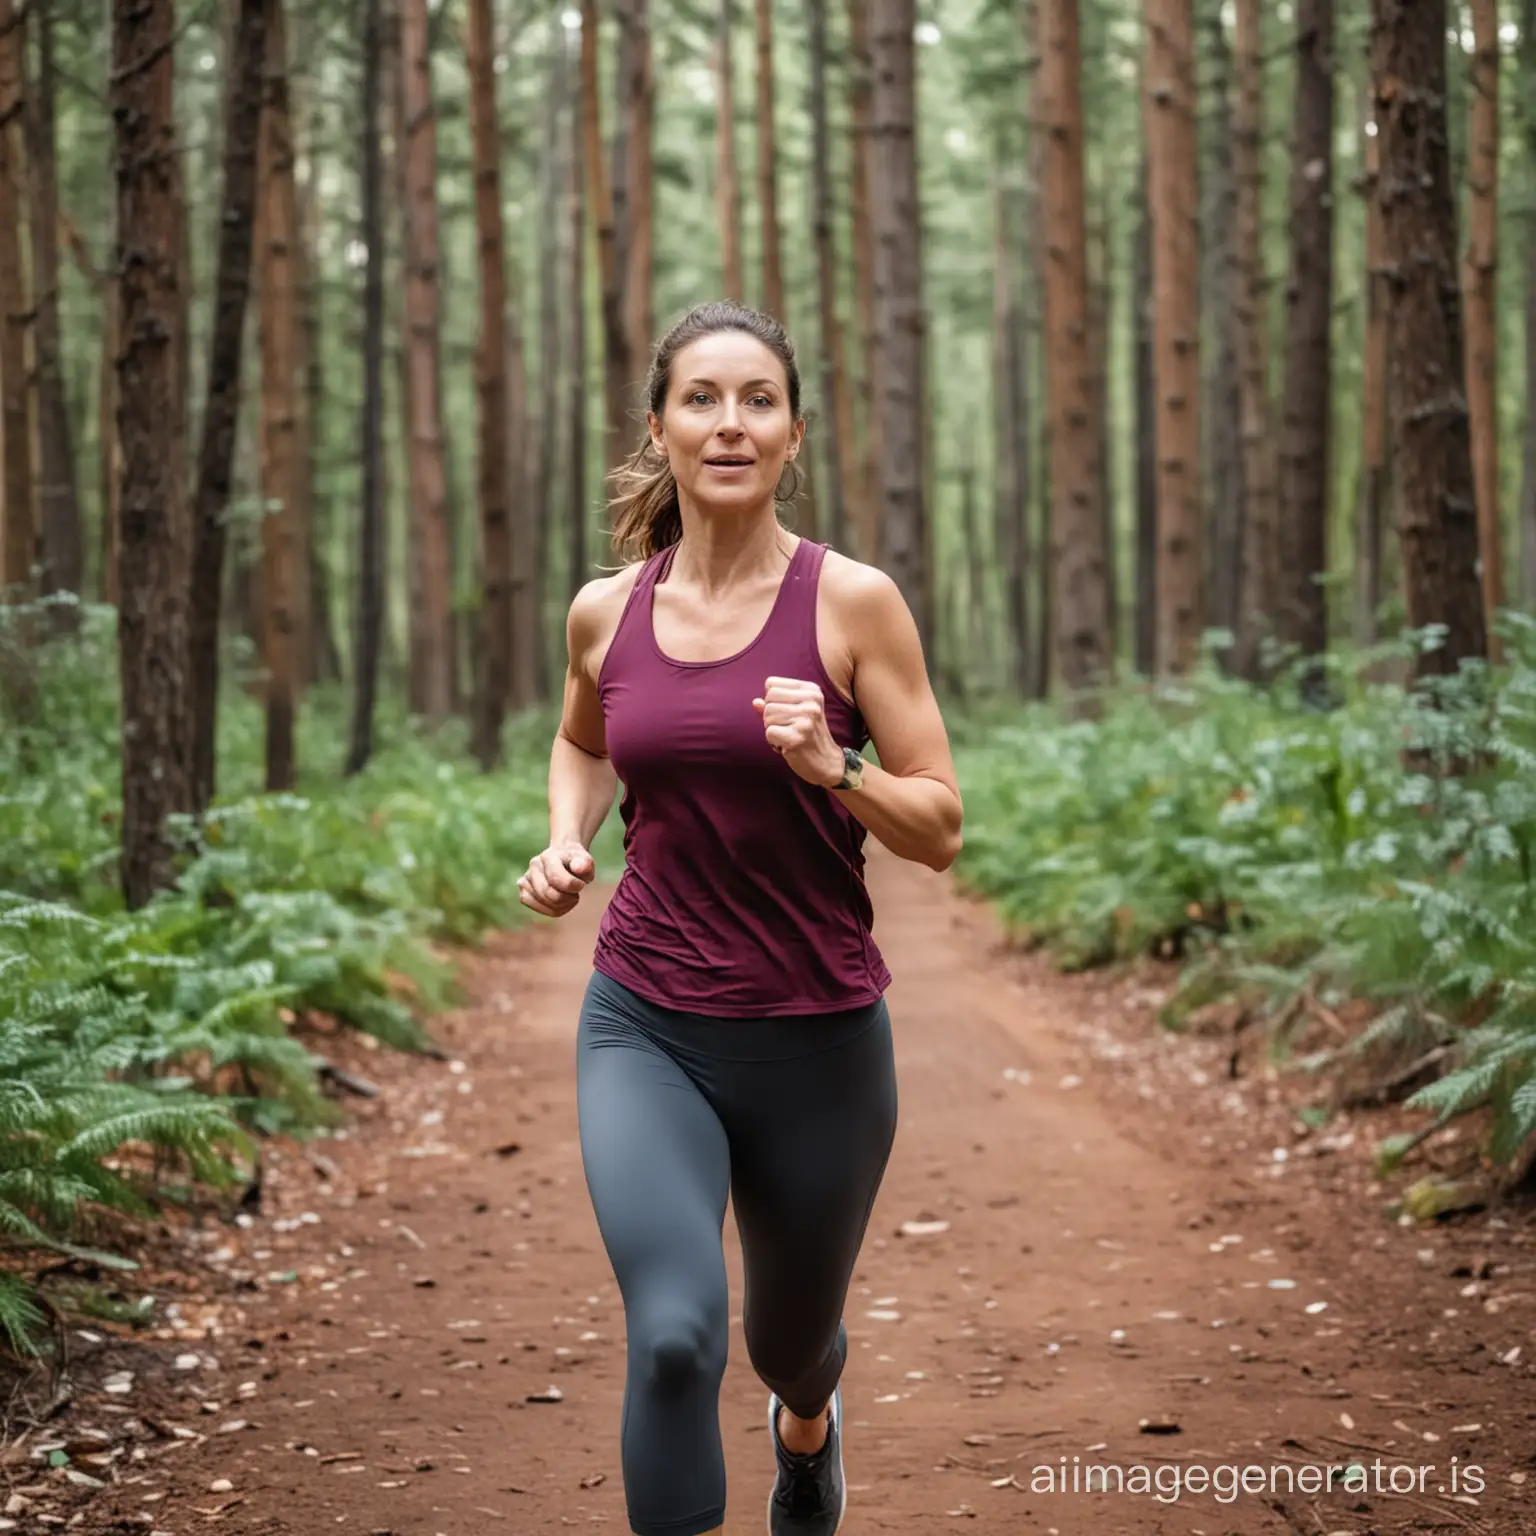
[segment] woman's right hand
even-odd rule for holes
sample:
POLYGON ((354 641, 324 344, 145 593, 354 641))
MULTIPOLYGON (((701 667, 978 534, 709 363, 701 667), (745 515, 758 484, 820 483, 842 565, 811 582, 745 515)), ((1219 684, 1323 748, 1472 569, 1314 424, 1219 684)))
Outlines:
POLYGON ((576 906, 582 891, 595 876, 595 864, 588 850, 579 843, 569 842, 551 845, 532 859, 527 872, 517 881, 521 903, 541 915, 557 918, 567 914, 576 906))

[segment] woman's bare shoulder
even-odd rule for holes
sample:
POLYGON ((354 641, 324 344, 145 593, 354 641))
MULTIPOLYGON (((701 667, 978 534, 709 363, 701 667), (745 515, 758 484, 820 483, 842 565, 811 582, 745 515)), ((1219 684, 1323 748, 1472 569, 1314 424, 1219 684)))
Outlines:
POLYGON ((890 575, 876 567, 829 548, 823 562, 822 581, 839 615, 852 622, 871 621, 877 622, 894 608, 905 606, 898 587, 890 575))
POLYGON ((644 562, 635 562, 604 576, 595 578, 583 584, 572 598, 567 619, 567 638, 572 660, 605 652, 617 629, 627 602, 644 567, 644 562))

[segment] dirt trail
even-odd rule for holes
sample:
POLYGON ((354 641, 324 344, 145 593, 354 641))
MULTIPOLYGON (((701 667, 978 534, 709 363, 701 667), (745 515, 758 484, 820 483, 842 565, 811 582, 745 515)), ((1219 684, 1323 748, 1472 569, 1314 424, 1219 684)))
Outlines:
MULTIPOLYGON (((1084 993, 1000 954, 991 919, 950 892, 947 881, 878 854, 872 865, 880 940, 891 961, 902 1099, 898 1141, 847 1308, 848 1534, 938 1531, 1146 1536, 1519 1529, 1527 1414, 1518 1383, 1470 1336, 1439 1353, 1416 1350, 1460 1283, 1411 1273, 1422 1234, 1353 1235, 1354 1217, 1299 1189, 1260 1186, 1234 1161, 1154 1151, 1145 1109, 1092 1066, 1061 1013, 1084 993), (1273 1468, 1347 1460, 1353 1446, 1368 1465, 1429 1466, 1418 1494, 1296 1491, 1273 1468), (1162 1467, 1164 1493, 1037 1493, 1035 1469, 1074 1464, 1162 1467), (1474 1505, 1446 1500, 1452 1459, 1483 1464, 1487 1487, 1474 1505), (1281 1488, 1220 1499, 1194 1484, 1242 1469, 1281 1488), (947 1221, 938 1235, 898 1236, 905 1220, 947 1221), (1141 1422, 1167 1419, 1180 1431, 1148 1434, 1141 1422), (1170 1497, 1174 1468, 1191 1484, 1170 1497)), ((584 1189, 578 1148, 571 1041, 601 902, 589 899, 572 919, 501 940, 467 967, 472 1005, 439 1023, 448 1064, 368 1060, 387 1092, 346 1141, 325 1144, 339 1169, 320 1193, 309 1156, 293 1149, 268 1172, 264 1211, 241 1239, 255 1275, 295 1268, 296 1284, 261 1284, 243 1329, 222 1341, 223 1366, 179 1378, 207 1401, 179 1418, 209 1439, 151 1461, 91 1507, 85 1530, 304 1536, 335 1530, 403 1536, 514 1536, 587 1527, 626 1532, 617 1461, 624 1322, 584 1189), (527 1401, 555 1385, 559 1402, 527 1401)), ((736 1312, 723 1400, 732 1535, 760 1532, 770 1463, 761 1390, 746 1363, 736 1312)), ((740 1309, 740 1270, 727 1222, 733 1300, 740 1309)))

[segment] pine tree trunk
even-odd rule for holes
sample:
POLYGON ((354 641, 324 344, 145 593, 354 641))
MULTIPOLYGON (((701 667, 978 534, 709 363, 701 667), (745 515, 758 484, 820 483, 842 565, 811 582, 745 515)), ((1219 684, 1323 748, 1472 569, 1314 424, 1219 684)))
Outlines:
POLYGON ((1199 392, 1199 316, 1195 274, 1199 256, 1199 179, 1195 121, 1196 88, 1192 0, 1146 0, 1147 46, 1145 93, 1149 193, 1153 230, 1154 360, 1157 401, 1157 671, 1164 675, 1186 672, 1195 661, 1203 628, 1202 595, 1203 520, 1201 514, 1199 392))
POLYGON ((879 413, 875 405, 874 383, 878 370, 878 340, 874 312, 874 236, 870 210, 869 171, 872 149, 873 62, 869 42, 869 0, 848 0, 850 89, 851 237, 860 352, 862 357, 857 465, 850 489, 851 514, 856 525, 858 557, 871 564, 881 559, 880 535, 879 413))
POLYGON ((1492 624, 1504 602, 1502 531, 1498 441, 1498 317, 1497 308, 1500 54, 1498 0, 1471 0, 1475 52, 1471 60, 1468 181, 1469 235, 1463 276, 1466 308, 1465 374, 1478 519, 1482 587, 1489 656, 1496 664, 1501 658, 1501 642, 1492 624))
POLYGON ((240 0, 231 44, 215 299, 196 486, 191 524, 190 655, 191 766, 194 803, 200 812, 210 804, 216 791, 216 733, 219 686, 220 621, 227 539, 225 517, 228 507, 241 402, 244 346, 250 294, 266 31, 265 0, 240 0))
POLYGON ((629 111, 629 160, 627 172, 629 199, 629 232, 625 243, 629 269, 625 290, 627 351, 636 416, 628 429, 631 443, 644 437, 644 379, 654 341, 654 69, 649 0, 630 0, 632 39, 626 70, 629 111))
POLYGON ((1204 483, 1208 497, 1208 558, 1203 606, 1210 625, 1235 636, 1240 618, 1241 573, 1245 533, 1241 403, 1236 310, 1238 302, 1233 270, 1236 245, 1237 203, 1232 111, 1229 98, 1233 69, 1220 10, 1209 16, 1207 57, 1211 81, 1213 131, 1208 144, 1208 178, 1205 183, 1200 307, 1209 318, 1216 354, 1205 375, 1206 393, 1201 413, 1206 439, 1204 483))
POLYGON ((512 531, 505 444, 507 420, 506 259, 501 193, 500 136, 495 87, 495 51, 490 0, 469 0, 467 36, 471 128, 474 162, 476 222, 480 272, 481 315, 477 357, 479 496, 483 571, 481 609, 479 695, 474 726, 474 753, 487 771, 501 762, 501 733, 511 681, 512 613, 512 531))
POLYGON ((1387 315, 1390 302, 1389 277, 1384 268, 1382 215, 1379 194, 1380 166, 1380 137, 1375 131, 1364 132, 1362 193, 1365 206, 1365 280, 1366 316, 1361 388, 1362 434, 1360 487, 1356 534, 1356 641, 1370 646, 1376 638, 1377 613, 1383 597, 1383 565, 1386 519, 1387 465, 1387 315))
MULTIPOLYGON (((41 477, 40 496, 43 552, 42 591, 84 596, 84 541, 73 454, 71 423, 64 381, 59 302, 58 195, 55 114, 55 74, 53 40, 53 0, 32 0, 31 8, 36 23, 38 63, 36 89, 28 121, 31 132, 31 236, 36 316, 35 328, 36 392, 41 477)), ((72 631, 78 623, 78 608, 61 606, 55 618, 59 628, 72 631)))
POLYGON ((782 266, 782 250, 777 195, 776 145, 774 121, 773 0, 755 0, 757 143, 757 195, 761 220, 762 262, 762 308, 783 323, 787 323, 782 266))
POLYGON ((123 815, 121 874, 126 904, 134 910, 174 882, 176 861, 166 818, 191 809, 190 753, 188 749, 187 594, 190 569, 187 506, 175 466, 184 459, 174 440, 185 424, 177 409, 180 229, 176 198, 173 43, 177 31, 173 0, 144 0, 112 11, 111 106, 115 134, 118 280, 121 322, 119 414, 123 456, 118 632, 121 687, 123 815))
POLYGON ((717 66, 716 211, 720 237, 723 297, 745 303, 743 271, 740 193, 735 138, 735 103, 732 31, 734 0, 720 0, 717 47, 717 66))
POLYGON ((837 311, 838 265, 833 217, 826 81, 827 19, 826 0, 807 0, 810 79, 808 106, 812 130, 812 218, 816 255, 820 346, 819 352, 820 390, 823 401, 832 408, 832 418, 823 439, 827 472, 823 493, 826 538, 834 547, 846 548, 848 521, 845 487, 849 466, 845 460, 853 445, 851 402, 846 384, 842 326, 837 311))
MULTIPOLYGON (((99 491, 101 515, 100 575, 97 590, 101 602, 115 607, 119 599, 118 546, 119 542, 122 468, 121 442, 117 413, 117 375, 120 338, 118 285, 113 281, 104 292, 101 343, 99 352, 97 418, 99 491)), ((0 527, 0 549, 4 543, 4 530, 0 527)))
POLYGON ((1263 0, 1235 0, 1233 60, 1232 151, 1236 204, 1232 245, 1231 297, 1237 357, 1237 385, 1243 468, 1243 530, 1239 587, 1237 668, 1244 676, 1256 677, 1262 641, 1272 625, 1278 576, 1278 467, 1273 432, 1269 372, 1269 288, 1263 245, 1264 138, 1265 134, 1263 0))
POLYGON ((380 110, 383 39, 380 0, 364 0, 363 30, 362 169, 362 232, 365 248, 362 379, 363 393, 360 438, 361 473, 357 621, 353 660, 353 709, 346 773, 360 773, 372 757, 374 717, 385 600, 385 539, 382 470, 384 311, 383 276, 384 259, 383 174, 380 142, 383 129, 380 110))
POLYGON ((1135 622, 1133 647, 1136 672, 1150 678, 1156 671, 1157 621, 1157 464, 1156 441, 1157 419, 1153 337, 1152 236, 1146 157, 1143 151, 1140 178, 1140 203, 1134 253, 1132 311, 1134 328, 1133 357, 1136 433, 1135 444, 1135 622))
POLYGON ((608 443, 606 461, 610 468, 632 454, 640 438, 639 422, 643 419, 640 358, 647 355, 649 337, 643 340, 638 355, 634 350, 634 300, 642 283, 648 288, 651 274, 636 271, 632 258, 636 219, 639 119, 649 115, 648 78, 649 41, 646 32, 646 0, 626 0, 616 8, 621 31, 618 61, 617 99, 610 155, 609 190, 612 228, 612 260, 602 293, 602 306, 608 443))
POLYGON ((411 705, 435 725, 452 714, 452 580, 441 358, 441 269, 438 198, 437 120, 431 80, 431 43, 426 0, 400 0, 400 79, 404 134, 399 150, 405 187, 404 303, 411 545, 418 566, 411 624, 411 705))
POLYGON ((1006 146, 1000 146, 999 164, 995 172, 995 204, 993 318, 994 440, 997 457, 994 544, 1004 596, 1005 683, 1019 699, 1030 696, 1031 652, 1029 589, 1030 447, 1025 326, 1018 291, 1018 236, 1015 203, 1006 179, 1008 161, 1006 146))
POLYGON ((39 552, 33 505, 33 479, 28 407, 26 343, 28 310, 21 247, 21 190, 26 183, 20 169, 22 115, 24 110, 22 16, 11 0, 0 0, 0 591, 29 588, 39 552))
POLYGON ((260 152, 260 211, 261 489, 268 510, 262 521, 261 609, 262 660, 267 676, 266 745, 266 787, 270 792, 291 789, 296 781, 295 722, 306 622, 302 601, 307 585, 305 530, 309 519, 304 505, 305 445, 301 429, 300 350, 296 260, 297 210, 283 0, 266 0, 267 69, 260 152))
POLYGON ((1051 554, 1057 655, 1062 683, 1071 693, 1107 682, 1112 670, 1100 460, 1104 443, 1089 324, 1078 0, 1041 0, 1041 100, 1044 131, 1042 225, 1046 246, 1044 301, 1048 400, 1051 419, 1051 554))
POLYGON ((1325 650, 1328 632, 1327 592, 1321 581, 1328 564, 1331 414, 1331 314, 1333 295, 1334 0, 1300 0, 1296 15, 1296 73, 1289 228, 1291 238, 1286 298, 1284 391, 1279 478, 1281 512, 1279 558, 1281 581, 1275 615, 1278 636, 1308 656, 1325 650))
POLYGON ((925 499, 924 316, 921 283, 920 207, 917 188, 914 0, 871 0, 871 38, 874 73, 870 199, 875 248, 874 295, 875 329, 880 337, 879 369, 875 380, 883 488, 880 540, 884 564, 913 612, 925 649, 932 655, 935 619, 925 499))
MULTIPOLYGON (((1521 598, 1527 612, 1536 611, 1536 433, 1528 426, 1523 434, 1522 490, 1520 511, 1521 551, 1521 598)), ((1521 101, 1527 167, 1536 167, 1536 0, 1523 0, 1520 25, 1521 101)), ((1536 202, 1531 203, 1525 222, 1526 248, 1525 283, 1525 393, 1527 422, 1536 410, 1536 202)))
MULTIPOLYGON (((587 465, 587 338, 586 274, 587 232, 594 218, 588 202, 587 169, 590 162, 584 158, 574 115, 569 149, 568 226, 571 246, 570 285, 567 294, 568 335, 566 349, 568 429, 567 433, 569 514, 568 521, 568 595, 572 598, 592 576, 588 544, 587 465)), ((585 48, 586 33, 584 20, 582 37, 585 48)))
POLYGON ((1477 567, 1478 543, 1468 415, 1463 384, 1463 340, 1447 125, 1445 0, 1373 0, 1371 58, 1375 116, 1381 141, 1380 195, 1386 264, 1393 274, 1388 351, 1394 454, 1400 470, 1398 509, 1408 626, 1444 625, 1443 644, 1416 657, 1417 676, 1453 673, 1464 659, 1486 657, 1486 629, 1477 567))
POLYGON ((535 557, 537 538, 530 469, 526 346, 517 297, 521 288, 514 259, 508 288, 507 341, 507 418, 504 439, 507 458, 507 488, 510 524, 512 644, 509 705, 515 711, 531 708, 538 699, 537 639, 543 592, 535 557))

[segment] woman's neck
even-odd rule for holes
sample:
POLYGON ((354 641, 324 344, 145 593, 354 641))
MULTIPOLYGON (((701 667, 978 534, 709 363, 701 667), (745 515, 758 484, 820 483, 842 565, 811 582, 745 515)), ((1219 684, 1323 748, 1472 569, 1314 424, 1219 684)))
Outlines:
POLYGON ((769 571, 782 572, 796 541, 780 527, 771 502, 766 512, 759 508, 732 514, 715 511, 703 514, 684 505, 681 509, 682 536, 671 566, 670 578, 684 580, 710 596, 724 594, 769 571))

